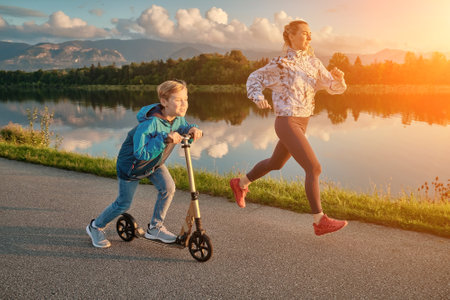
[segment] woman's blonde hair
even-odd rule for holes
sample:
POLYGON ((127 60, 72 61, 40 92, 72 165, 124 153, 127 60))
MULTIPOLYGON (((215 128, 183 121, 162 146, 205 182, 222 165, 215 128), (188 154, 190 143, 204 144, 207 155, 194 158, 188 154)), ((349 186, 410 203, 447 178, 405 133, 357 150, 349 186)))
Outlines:
MULTIPOLYGON (((289 24, 285 25, 283 33, 283 41, 284 39, 283 51, 286 52, 288 47, 292 47, 291 42, 289 38, 289 34, 296 34, 299 29, 299 25, 304 24, 309 25, 306 21, 302 20, 294 20, 296 21, 291 21, 289 24)), ((310 45, 306 51, 310 56, 314 56, 314 52, 312 47, 310 45)))
POLYGON ((167 101, 172 94, 187 88, 186 82, 182 80, 174 79, 173 80, 169 80, 164 82, 159 85, 158 85, 157 89, 158 99, 165 98, 167 101))

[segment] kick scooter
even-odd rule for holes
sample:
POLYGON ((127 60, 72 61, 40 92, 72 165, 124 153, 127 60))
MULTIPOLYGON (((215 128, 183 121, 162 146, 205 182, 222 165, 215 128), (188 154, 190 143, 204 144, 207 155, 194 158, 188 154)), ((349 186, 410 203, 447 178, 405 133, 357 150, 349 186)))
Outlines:
MULTIPOLYGON (((184 135, 181 144, 185 153, 186 165, 188 174, 191 197, 190 205, 188 209, 185 221, 175 242, 171 244, 163 244, 169 246, 173 246, 179 248, 189 247, 189 251, 193 258, 200 262, 205 262, 211 258, 213 251, 211 240, 205 233, 205 231, 202 226, 198 198, 198 192, 196 191, 192 166, 190 151, 189 135, 184 135), (192 227, 195 222, 196 230, 192 233, 192 227)), ((137 223, 133 217, 127 213, 123 213, 117 221, 116 226, 117 232, 121 239, 128 242, 133 240, 134 238, 143 237, 145 234, 145 230, 137 225, 137 223)), ((163 243, 156 240, 154 242, 163 243)))

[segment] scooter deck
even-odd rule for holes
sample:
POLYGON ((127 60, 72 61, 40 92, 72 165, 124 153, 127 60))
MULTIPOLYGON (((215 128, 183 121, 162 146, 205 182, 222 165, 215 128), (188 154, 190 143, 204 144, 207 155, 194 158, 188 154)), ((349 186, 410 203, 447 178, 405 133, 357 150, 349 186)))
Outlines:
POLYGON ((158 244, 162 246, 174 248, 182 249, 186 248, 184 246, 177 243, 176 242, 172 243, 165 243, 159 240, 156 240, 148 239, 144 237, 145 240, 152 242, 156 244, 158 244))
POLYGON ((138 227, 136 231, 136 237, 143 238, 143 239, 160 245, 169 247, 182 249, 185 248, 184 246, 175 242, 173 243, 166 243, 162 241, 155 239, 149 239, 145 237, 145 231, 143 228, 139 227, 138 227))

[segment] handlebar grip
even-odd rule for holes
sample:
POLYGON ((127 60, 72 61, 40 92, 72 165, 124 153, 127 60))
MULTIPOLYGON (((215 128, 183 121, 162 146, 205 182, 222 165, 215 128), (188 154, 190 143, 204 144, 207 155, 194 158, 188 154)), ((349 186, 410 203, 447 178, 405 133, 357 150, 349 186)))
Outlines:
MULTIPOLYGON (((188 133, 190 134, 182 134, 183 138, 188 139, 193 139, 194 136, 193 133, 188 133)), ((167 136, 164 140, 164 141, 166 144, 173 143, 173 139, 171 137, 167 136)), ((202 135, 203 137, 203 132, 202 135)))
MULTIPOLYGON (((186 137, 193 138, 194 136, 194 134, 192 133, 188 133, 190 134, 184 134, 183 137, 185 137, 188 138, 186 137)), ((203 131, 201 136, 203 137, 204 133, 203 135, 203 131)))

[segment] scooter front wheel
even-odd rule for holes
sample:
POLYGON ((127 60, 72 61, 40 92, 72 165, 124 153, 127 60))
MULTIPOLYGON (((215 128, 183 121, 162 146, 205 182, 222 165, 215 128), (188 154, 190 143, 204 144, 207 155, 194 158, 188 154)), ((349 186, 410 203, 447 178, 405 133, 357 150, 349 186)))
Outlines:
POLYGON ((136 231, 138 227, 136 222, 135 220, 130 214, 124 213, 118 219, 116 224, 116 228, 117 232, 121 239, 128 242, 133 240, 136 236, 136 231))
POLYGON ((212 255, 213 251, 213 249, 212 244, 210 239, 206 234, 202 234, 198 232, 194 232, 191 236, 189 240, 189 250, 193 258, 200 262, 204 262, 210 259, 212 255))

